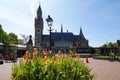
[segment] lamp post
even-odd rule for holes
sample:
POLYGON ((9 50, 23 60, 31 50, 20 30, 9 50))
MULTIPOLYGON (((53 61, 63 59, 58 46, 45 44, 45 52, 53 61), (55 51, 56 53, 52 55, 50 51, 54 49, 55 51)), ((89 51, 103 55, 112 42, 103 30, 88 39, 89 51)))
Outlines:
POLYGON ((48 30, 50 34, 50 51, 51 49, 51 31, 53 31, 52 27, 53 21, 53 20, 50 16, 49 14, 48 17, 46 20, 47 23, 49 28, 48 30))

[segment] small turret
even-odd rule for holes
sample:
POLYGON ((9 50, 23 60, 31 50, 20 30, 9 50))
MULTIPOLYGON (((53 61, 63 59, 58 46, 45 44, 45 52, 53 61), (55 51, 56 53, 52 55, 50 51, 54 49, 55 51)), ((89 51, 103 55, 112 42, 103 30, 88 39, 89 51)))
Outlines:
POLYGON ((29 51, 31 54, 33 51, 33 47, 32 36, 30 34, 29 39, 27 43, 27 47, 26 45, 27 51, 29 51))
POLYGON ((81 26, 80 28, 80 34, 79 32, 80 39, 85 39, 84 35, 83 34, 81 26))
POLYGON ((63 33, 63 27, 61 23, 61 33, 63 33))

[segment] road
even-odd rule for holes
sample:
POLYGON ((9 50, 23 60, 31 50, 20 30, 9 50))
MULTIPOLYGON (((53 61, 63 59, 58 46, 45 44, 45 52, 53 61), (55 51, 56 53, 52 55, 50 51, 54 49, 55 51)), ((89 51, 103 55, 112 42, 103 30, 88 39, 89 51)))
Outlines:
MULTIPOLYGON (((90 68, 92 69, 92 73, 95 73, 96 75, 96 80, 120 80, 120 62, 114 61, 115 62, 111 62, 107 60, 99 60, 90 58, 88 59, 89 63, 86 64, 86 62, 85 64, 90 68)), ((11 76, 11 72, 12 64, 14 63, 5 63, 1 65, 0 66, 0 80, 9 80, 11 76)), ((84 60, 85 63, 85 60, 86 59, 81 59, 84 60)))

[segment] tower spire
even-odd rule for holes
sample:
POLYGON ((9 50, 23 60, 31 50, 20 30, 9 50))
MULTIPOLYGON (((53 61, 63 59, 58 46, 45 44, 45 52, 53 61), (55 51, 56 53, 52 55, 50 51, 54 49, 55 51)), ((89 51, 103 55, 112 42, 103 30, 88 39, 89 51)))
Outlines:
POLYGON ((40 1, 39 2, 39 6, 37 10, 37 16, 38 18, 42 16, 42 13, 40 1))
POLYGON ((83 35, 81 26, 80 29, 79 35, 83 35))
POLYGON ((39 4, 38 11, 42 12, 40 2, 39 4))
POLYGON ((84 35, 83 34, 81 26, 80 27, 80 31, 79 35, 81 39, 85 39, 84 35))
POLYGON ((63 33, 63 27, 61 23, 61 33, 63 33))
POLYGON ((39 0, 39 2, 39 7, 41 4, 39 0))

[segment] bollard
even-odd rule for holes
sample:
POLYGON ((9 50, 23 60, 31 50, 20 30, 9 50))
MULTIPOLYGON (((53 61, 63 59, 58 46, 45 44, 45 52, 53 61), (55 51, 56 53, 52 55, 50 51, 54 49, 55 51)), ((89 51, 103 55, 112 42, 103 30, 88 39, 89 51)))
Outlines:
POLYGON ((86 56, 86 63, 89 63, 88 58, 88 56, 86 56))

